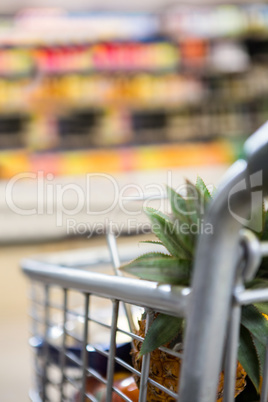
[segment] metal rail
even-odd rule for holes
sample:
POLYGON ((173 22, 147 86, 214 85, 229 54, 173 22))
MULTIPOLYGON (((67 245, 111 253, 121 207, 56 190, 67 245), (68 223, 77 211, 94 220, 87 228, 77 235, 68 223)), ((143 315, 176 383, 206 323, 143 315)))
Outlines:
POLYGON ((58 266, 28 259, 24 259, 21 263, 22 268, 25 274, 29 276, 32 280, 39 281, 45 284, 57 285, 63 288, 80 290, 78 291, 98 295, 105 298, 114 299, 119 299, 127 303, 138 305, 149 308, 153 308, 160 312, 168 313, 175 316, 185 316, 187 311, 190 289, 186 288, 181 288, 168 285, 160 285, 156 282, 152 282, 130 278, 113 276, 69 268, 60 267, 58 266))

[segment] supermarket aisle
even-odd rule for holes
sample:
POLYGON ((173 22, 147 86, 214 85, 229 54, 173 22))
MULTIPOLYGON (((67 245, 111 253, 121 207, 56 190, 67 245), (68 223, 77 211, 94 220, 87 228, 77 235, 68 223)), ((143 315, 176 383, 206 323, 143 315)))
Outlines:
MULTIPOLYGON (((0 402, 24 402, 28 401, 28 392, 30 381, 30 362, 31 355, 28 346, 28 327, 29 321, 27 315, 27 310, 28 306, 27 295, 28 284, 26 279, 21 272, 19 266, 19 262, 23 258, 32 256, 36 254, 47 253, 76 249, 81 249, 98 245, 104 244, 105 238, 94 238, 89 239, 77 238, 66 240, 57 239, 48 241, 44 234, 48 225, 44 225, 37 219, 30 224, 29 219, 27 222, 28 226, 19 228, 15 221, 11 226, 9 219, 8 228, 18 235, 21 229, 22 236, 19 238, 25 240, 27 227, 33 225, 32 230, 35 230, 36 236, 45 243, 22 245, 9 245, 0 247, 0 265, 1 269, 0 292, 0 320, 1 325, 0 338, 1 373, 0 378, 0 402)), ((199 169, 194 168, 182 170, 175 175, 180 184, 186 177, 194 181, 198 172, 203 177, 207 184, 208 183, 217 185, 220 179, 227 168, 226 166, 217 166, 211 167, 207 166, 199 169)), ((149 175, 144 175, 141 183, 144 185, 152 179, 149 175)), ((119 239, 122 242, 127 242, 134 241, 132 237, 119 239)), ((163 175, 158 177, 158 182, 165 182, 163 175)), ((2 236, 5 236, 5 226, 2 225, 2 236)), ((115 214, 114 218, 118 221, 120 216, 115 214)), ((96 199, 99 194, 95 194, 96 199)))
POLYGON ((4 402, 27 402, 30 400, 27 396, 30 380, 30 367, 29 363, 30 357, 29 351, 27 347, 27 317, 23 316, 18 316, 11 318, 6 317, 3 319, 1 318, 0 342, 1 346, 1 363, 0 394, 0 400, 4 402))

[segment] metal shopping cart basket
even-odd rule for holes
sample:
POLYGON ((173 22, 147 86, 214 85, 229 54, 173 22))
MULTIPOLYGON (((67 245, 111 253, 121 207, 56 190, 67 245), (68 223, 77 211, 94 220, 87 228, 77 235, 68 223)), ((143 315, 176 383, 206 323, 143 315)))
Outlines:
MULTIPOLYGON (((268 301, 268 289, 244 290, 243 279, 254 276, 263 255, 268 255, 268 245, 259 243, 254 236, 247 234, 241 236, 242 220, 230 213, 228 206, 230 193, 239 211, 247 213, 255 208, 254 190, 262 191, 264 195, 268 195, 268 123, 247 140, 245 147, 245 159, 237 161, 229 170, 212 203, 205 219, 213 225, 214 233, 212 237, 202 233, 197 247, 194 275, 191 288, 182 288, 98 272, 99 267, 110 262, 115 268, 121 265, 115 239, 112 235, 108 235, 109 253, 97 250, 84 256, 50 260, 30 259, 22 261, 22 268, 32 283, 32 305, 31 314, 33 319, 31 343, 35 351, 35 383, 30 395, 33 401, 76 401, 98 400, 93 390, 96 380, 106 391, 104 400, 133 400, 115 384, 115 372, 122 369, 140 378, 139 401, 146 401, 148 382, 166 393, 166 400, 178 400, 182 402, 215 402, 219 375, 223 359, 225 366, 224 402, 233 401, 241 307, 252 302, 268 301), (141 339, 134 331, 129 310, 135 306, 145 309, 148 329, 152 319, 152 312, 161 312, 171 315, 186 318, 187 325, 182 354, 175 351, 167 351, 182 358, 179 395, 149 378, 150 353, 144 356, 141 371, 134 368, 129 359, 129 345, 132 339, 141 339), (242 258, 244 262, 243 272, 237 272, 238 263, 242 258), (105 342, 97 342, 103 332, 108 334, 105 342), (124 309, 128 318, 128 325, 121 321, 124 309), (103 319, 101 305, 107 311, 109 303, 109 313, 103 319), (257 174, 262 179, 254 182, 257 174), (117 341, 120 336, 124 338, 121 343, 117 341), (79 332, 74 331, 79 326, 79 332)), ((262 385, 261 402, 268 401, 268 351, 267 353, 262 385)), ((132 253, 129 249, 122 259, 132 259, 132 253)))

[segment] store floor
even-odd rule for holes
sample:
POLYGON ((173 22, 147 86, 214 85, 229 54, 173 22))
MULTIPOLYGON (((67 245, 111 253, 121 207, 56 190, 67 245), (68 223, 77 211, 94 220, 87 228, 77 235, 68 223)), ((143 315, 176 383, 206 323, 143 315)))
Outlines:
POLYGON ((77 239, 66 241, 60 241, 51 243, 30 245, 8 246, 0 248, 1 279, 0 284, 0 354, 1 358, 0 369, 0 402, 24 402, 29 401, 28 392, 30 384, 31 372, 31 354, 28 345, 28 337, 29 319, 27 315, 28 305, 27 295, 28 287, 28 283, 27 279, 21 272, 19 266, 21 259, 41 253, 52 252, 74 249, 83 249, 89 246, 104 244, 105 239, 77 239))

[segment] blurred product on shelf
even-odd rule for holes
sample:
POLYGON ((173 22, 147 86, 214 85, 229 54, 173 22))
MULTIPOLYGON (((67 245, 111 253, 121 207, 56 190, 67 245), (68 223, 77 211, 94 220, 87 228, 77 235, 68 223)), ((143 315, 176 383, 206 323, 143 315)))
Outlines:
POLYGON ((46 175, 50 173, 55 176, 61 175, 82 175, 86 173, 116 173, 134 171, 142 171, 168 169, 197 166, 226 164, 235 159, 235 151, 231 144, 225 141, 217 142, 193 144, 189 143, 179 145, 175 144, 171 145, 167 144, 130 147, 123 147, 112 149, 102 149, 67 151, 63 151, 55 153, 26 153, 22 150, 10 150, 2 151, 0 155, 0 177, 3 179, 8 179, 22 172, 30 172, 34 174, 34 179, 40 170, 46 175))
POLYGON ((114 103, 136 107, 142 104, 142 107, 149 108, 159 105, 164 108, 170 107, 174 105, 187 104, 201 99, 202 91, 202 83, 194 78, 173 74, 167 74, 164 76, 149 75, 148 73, 142 73, 129 76, 118 74, 113 76, 106 74, 102 74, 86 76, 75 74, 60 76, 44 77, 38 88, 29 91, 30 101, 34 105, 38 102, 45 105, 49 100, 66 107, 70 106, 75 107, 91 106, 96 105, 103 107, 110 105, 114 105, 114 103))
MULTIPOLYGON (((55 160, 51 168, 54 174, 65 174, 62 161, 69 152, 75 153, 69 161, 72 167, 66 171, 76 172, 75 160, 81 156, 81 150, 86 150, 86 158, 100 160, 103 152, 113 161, 109 166, 116 166, 116 171, 139 168, 142 164, 134 162, 135 156, 126 164, 126 153, 133 155, 142 154, 144 145, 150 150, 150 160, 155 157, 154 149, 165 144, 177 152, 177 164, 181 167, 180 151, 194 148, 180 145, 184 142, 195 143, 198 150, 201 140, 206 143, 206 155, 210 155, 210 147, 218 141, 218 148, 234 147, 268 118, 268 78, 267 74, 268 26, 268 5, 215 6, 200 7, 194 6, 176 7, 162 13, 71 13, 61 10, 25 10, 12 17, 0 18, 0 178, 8 178, 16 171, 23 171, 27 165, 31 170, 36 163, 41 171, 47 169, 47 160, 55 160)), ((164 151, 158 155, 157 166, 168 167, 168 160, 174 161, 164 151)), ((233 152, 221 153, 215 156, 214 161, 231 162, 230 155, 236 152, 235 147, 233 152)), ((188 165, 193 159, 194 152, 183 159, 188 165)), ((100 164, 96 163, 92 168, 94 172, 100 164)), ((155 168, 156 162, 149 165, 155 168)))
POLYGON ((16 46, 0 50, 0 75, 7 78, 15 75, 32 74, 36 70, 43 73, 88 73, 98 71, 148 71, 153 72, 175 70, 179 65, 179 47, 171 42, 165 41, 156 41, 144 43, 140 42, 111 42, 87 44, 83 43, 79 44, 42 46, 34 46, 30 48, 20 48, 16 46))

